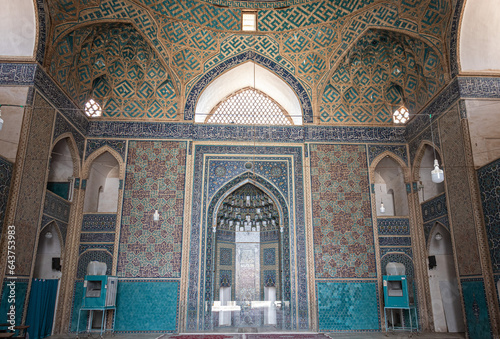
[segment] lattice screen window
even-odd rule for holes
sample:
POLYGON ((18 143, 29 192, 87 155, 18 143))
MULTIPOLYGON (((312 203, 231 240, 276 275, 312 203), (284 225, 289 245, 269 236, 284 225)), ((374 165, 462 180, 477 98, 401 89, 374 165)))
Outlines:
POLYGON ((265 94, 253 88, 245 88, 234 93, 227 97, 218 104, 214 108, 205 121, 206 123, 221 124, 267 125, 293 125, 293 121, 287 112, 276 102, 265 94))

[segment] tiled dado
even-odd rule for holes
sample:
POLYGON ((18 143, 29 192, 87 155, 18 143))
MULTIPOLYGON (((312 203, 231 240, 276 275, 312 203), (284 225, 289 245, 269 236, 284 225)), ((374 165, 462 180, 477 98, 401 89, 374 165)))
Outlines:
POLYGON ((483 280, 479 278, 475 279, 462 279, 461 281, 466 319, 467 332, 470 338, 478 338, 485 339, 492 338, 489 316, 484 284, 483 280))
POLYGON ((377 285, 377 281, 351 281, 335 282, 317 281, 317 288, 318 315, 319 327, 319 331, 379 331, 380 325, 377 285))
MULTIPOLYGON (((28 285, 28 279, 15 279, 15 295, 16 299, 15 303, 16 311, 16 324, 21 324, 22 317, 24 308, 24 302, 26 297, 28 285)), ((8 296, 10 292, 10 288, 7 284, 13 280, 5 279, 3 283, 2 295, 0 307, 0 323, 7 323, 7 313, 11 304, 8 303, 8 296)))
MULTIPOLYGON (((178 324, 178 302, 179 282, 175 280, 161 280, 119 279, 118 286, 116 305, 115 331, 125 333, 158 332, 176 332, 178 324)), ((73 302, 70 331, 75 333, 77 329, 78 313, 81 306, 83 298, 83 281, 80 280, 75 283, 75 290, 73 302)), ((86 312, 82 312, 80 325, 80 329, 86 328, 86 312)))

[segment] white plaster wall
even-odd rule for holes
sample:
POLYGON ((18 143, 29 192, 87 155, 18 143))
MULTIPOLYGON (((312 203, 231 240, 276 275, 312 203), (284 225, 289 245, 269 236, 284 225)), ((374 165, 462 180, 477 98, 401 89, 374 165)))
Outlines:
POLYGON ((59 279, 61 276, 61 272, 52 269, 52 258, 61 257, 61 245, 59 237, 56 230, 55 226, 49 225, 43 229, 40 235, 35 266, 34 271, 34 278, 43 279, 59 279), (45 236, 49 230, 52 234, 52 238, 46 238, 45 236))
POLYGON ((86 187, 84 206, 84 213, 103 212, 117 212, 119 173, 119 166, 117 161, 110 153, 106 152, 95 159, 92 165, 86 187), (103 189, 103 193, 100 199, 98 199, 99 190, 102 185, 103 189), (100 200, 99 205, 98 204, 98 200, 100 200))
POLYGON ((481 167, 499 158, 500 158, 500 100, 465 100, 470 133, 472 148, 474 164, 476 168, 481 167))
POLYGON ((68 182, 68 178, 73 176, 73 163, 71 153, 66 138, 58 142, 54 147, 51 155, 51 159, 49 175, 48 182, 68 182))
MULTIPOLYGON (((426 146, 420 165, 419 174, 419 191, 418 191, 420 203, 431 199, 444 192, 444 182, 438 184, 433 182, 432 183, 431 172, 434 168, 433 164, 434 162, 434 155, 433 148, 427 145, 426 146)), ((437 152, 436 156, 440 165, 440 168, 443 169, 441 161, 437 152)))
POLYGON ((386 157, 379 162, 375 171, 375 192, 377 204, 377 216, 408 216, 408 203, 403 171, 399 164, 389 157, 386 157), (380 201, 383 200, 386 210, 385 214, 380 212, 380 201), (390 190, 393 190, 393 195, 389 194, 390 190))
POLYGON ((459 48, 461 71, 466 72, 500 72, 500 3, 496 0, 467 0, 465 7, 461 25, 459 48))
POLYGON ((247 62, 224 73, 207 86, 201 94, 195 108, 195 122, 199 123, 203 123, 210 112, 218 103, 231 94, 245 87, 254 87, 267 95, 280 104, 292 118, 295 125, 302 125, 302 112, 300 103, 294 91, 284 81, 274 74, 266 69, 252 62, 247 62))
POLYGON ((0 30, 0 57, 33 57, 36 43, 36 24, 34 0, 0 0, 0 30))
POLYGON ((119 178, 107 178, 105 182, 104 189, 99 200, 98 212, 117 212, 118 199, 119 183, 119 178))
MULTIPOLYGON (((1 106, 1 117, 4 121, 2 130, 0 130, 0 156, 2 156, 13 163, 16 161, 16 156, 18 147, 21 128, 24 115, 24 108, 20 107, 1 106)), ((0 103, 4 105, 6 104, 13 105, 25 105, 28 93, 28 87, 14 87, 2 86, 0 89, 0 103)))

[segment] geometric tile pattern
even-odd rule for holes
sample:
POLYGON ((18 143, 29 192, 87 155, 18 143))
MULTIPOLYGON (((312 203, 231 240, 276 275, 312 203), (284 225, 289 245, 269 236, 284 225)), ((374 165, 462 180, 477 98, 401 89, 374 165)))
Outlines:
POLYGON ((100 26, 80 28, 70 33, 55 46, 57 55, 53 58, 50 68, 50 73, 68 93, 72 97, 82 106, 91 98, 95 99, 102 107, 104 117, 113 118, 136 118, 141 117, 174 119, 177 115, 177 101, 173 83, 155 52, 148 44, 137 30, 129 24, 104 24, 100 26))
POLYGON ((388 151, 398 156, 407 166, 408 164, 408 158, 407 154, 406 147, 405 145, 369 145, 368 147, 368 151, 369 163, 371 164, 374 159, 383 152, 388 151))
POLYGON ((0 157, 0 236, 2 233, 2 229, 8 200, 10 188, 10 184, 13 171, 13 164, 8 161, 2 157, 0 157))
POLYGON ((311 176, 315 265, 317 278, 346 278, 375 277, 376 273, 371 211, 366 153, 366 147, 358 145, 316 145, 311 145, 311 176))
POLYGON ((115 240, 115 233, 108 233, 99 232, 95 233, 81 233, 80 240, 81 243, 87 243, 106 242, 114 242, 115 240))
POLYGON ((116 214, 102 214, 84 214, 82 224, 82 232, 96 232, 94 231, 103 232, 113 232, 116 228, 116 214))
POLYGON ((276 280, 277 282, 276 275, 276 271, 274 270, 264 270, 263 277, 264 280, 263 281, 264 286, 268 287, 272 287, 276 286, 276 280))
POLYGON ((87 268, 88 264, 92 261, 97 261, 106 263, 107 267, 106 271, 106 275, 110 275, 111 273, 113 258, 112 254, 103 249, 99 250, 92 249, 80 255, 78 262, 77 275, 77 279, 83 279, 87 273, 87 268))
POLYGON ((492 338, 489 316, 484 284, 483 280, 478 278, 479 279, 464 279, 461 281, 463 298, 465 309, 467 332, 471 338, 483 338, 485 339, 492 338))
POLYGON ((444 68, 440 61, 439 56, 433 48, 419 39, 410 38, 406 35, 389 31, 369 30, 352 48, 337 67, 323 93, 321 113, 321 123, 339 124, 346 123, 352 124, 381 123, 391 123, 393 110, 404 104, 410 112, 416 112, 426 104, 429 99, 445 85, 444 68))
POLYGON ((274 248, 265 248, 263 251, 263 261, 264 265, 275 265, 276 263, 276 249, 274 248))
POLYGON ((446 202, 446 195, 444 193, 422 204, 421 209, 422 207, 422 215, 424 223, 446 215, 448 214, 446 202))
POLYGON ((179 281, 135 280, 120 280, 118 285, 116 305, 127 305, 127 307, 117 308, 115 322, 115 331, 120 332, 173 332, 177 330, 179 297, 179 281))
POLYGON ((408 218, 377 218, 378 227, 378 231, 379 235, 410 235, 410 227, 408 218))
POLYGON ((46 169, 48 165, 49 154, 53 123, 55 118, 55 111, 51 108, 50 104, 37 94, 34 103, 35 107, 31 116, 31 122, 24 161, 23 171, 22 171, 19 195, 14 223, 16 227, 16 247, 24 250, 16 252, 16 275, 29 275, 31 270, 33 251, 35 244, 35 238, 32 234, 36 234, 40 223, 42 204, 42 200, 45 194, 46 189, 45 185, 46 169))
POLYGON ((230 287, 232 284, 232 271, 230 270, 220 270, 219 277, 219 286, 222 287, 230 287))
POLYGON ((232 265, 232 249, 230 248, 221 248, 220 251, 220 265, 232 265))
POLYGON ((411 237, 379 237, 379 245, 382 246, 411 246, 411 237))
POLYGON ((468 172, 467 154, 465 152, 465 144, 458 106, 456 106, 443 115, 439 122, 439 131, 441 136, 443 159, 446 166, 445 170, 447 189, 447 194, 446 198, 449 205, 449 216, 453 231, 453 235, 456 243, 461 245, 456 247, 456 253, 459 270, 459 275, 472 275, 481 274, 480 258, 478 244, 475 227, 475 218, 473 208, 468 172))
POLYGON ((7 314, 10 309, 10 305, 15 305, 15 318, 16 324, 21 323, 24 307, 24 302, 26 297, 28 286, 28 279, 18 279, 14 280, 15 284, 15 303, 11 304, 8 302, 9 298, 8 297, 10 290, 7 284, 13 280, 4 280, 3 285, 2 295, 0 307, 0 321, 7 322, 7 314))
POLYGON ((497 160, 477 170, 477 174, 481 197, 483 212, 487 235, 493 270, 494 273, 500 273, 500 160, 497 160))
POLYGON ((182 236, 184 205, 184 192, 186 149, 186 142, 162 141, 130 141, 129 146, 124 195, 118 264, 118 275, 129 277, 155 277, 176 278, 180 277, 182 236), (158 210, 160 217, 159 221, 153 221, 153 210, 158 210))
POLYGON ((317 282, 317 293, 318 311, 319 331, 375 331, 380 329, 379 321, 377 283, 370 281, 349 281, 347 282, 317 282))
POLYGON ((50 216, 67 223, 69 220, 69 215, 71 203, 49 191, 46 191, 43 213, 50 216))
POLYGON ((54 140, 62 134, 67 132, 71 133, 75 141, 78 151, 80 158, 83 156, 85 141, 84 135, 82 134, 67 121, 61 114, 57 113, 56 116, 56 120, 53 139, 54 140))

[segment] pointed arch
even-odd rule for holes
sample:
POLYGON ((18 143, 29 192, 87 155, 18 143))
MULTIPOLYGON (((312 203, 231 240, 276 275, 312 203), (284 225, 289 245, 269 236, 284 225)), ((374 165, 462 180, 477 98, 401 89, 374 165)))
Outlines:
POLYGON ((430 230, 428 235, 426 239, 426 246, 427 254, 429 255, 431 243, 431 239, 434 237, 437 232, 438 229, 443 229, 447 234, 449 237, 451 243, 452 240, 451 233, 447 226, 439 221, 435 221, 434 224, 430 230))
POLYGON ((420 177, 420 168, 423 157, 425 153, 425 149, 427 145, 434 149, 439 156, 441 160, 441 165, 443 165, 443 157, 441 151, 438 146, 430 141, 426 140, 422 140, 415 154, 415 157, 413 161, 412 170, 413 181, 419 181, 420 177))
POLYGON ((187 96, 184 112, 184 120, 194 120, 196 106, 201 95, 205 88, 209 86, 214 80, 224 73, 246 62, 251 61, 279 76, 294 92, 300 103, 302 111, 302 117, 303 123, 313 123, 313 114, 311 101, 306 91, 301 83, 289 71, 273 61, 255 52, 248 51, 231 58, 217 65, 207 72, 196 82, 187 96))
POLYGON ((73 163, 73 177, 77 178, 80 176, 81 170, 81 160, 77 145, 73 135, 71 132, 66 132, 57 137, 52 143, 51 149, 51 153, 58 142, 64 139, 67 139, 67 141, 72 159, 73 163))
MULTIPOLYGON (((257 174, 247 171, 232 179, 220 188, 213 196, 208 205, 206 218, 203 222, 206 229, 206 235, 212 234, 211 223, 217 217, 216 213, 220 205, 227 196, 246 183, 250 183, 254 185, 270 196, 272 199, 276 199, 278 209, 283 219, 280 219, 281 225, 284 225, 282 235, 282 244, 283 256, 282 261, 284 286, 283 284, 282 292, 285 300, 290 300, 291 295, 290 276, 290 250, 289 229, 290 222, 288 205, 282 194, 271 182, 257 174)), ((213 297, 213 287, 215 282, 210 279, 211 273, 215 266, 213 260, 207 258, 205 264, 205 275, 206 281, 203 286, 204 292, 199 291, 204 295, 203 299, 206 301, 212 301, 213 297)), ((214 250, 215 243, 213 237, 207 235, 206 239, 205 251, 208 253, 215 253, 214 250)))
POLYGON ((411 178, 410 174, 410 170, 407 164, 398 156, 394 153, 388 150, 386 150, 373 159, 370 165, 369 169, 371 178, 374 178, 376 168, 378 165, 384 158, 389 157, 393 160, 402 168, 404 176, 404 182, 407 183, 409 182, 411 178))
POLYGON ((63 239, 63 236, 58 224, 56 220, 51 220, 51 221, 44 225, 43 224, 39 232, 39 236, 42 234, 43 230, 51 226, 52 225, 54 225, 54 229, 56 230, 57 235, 60 242, 61 248, 61 260, 63 260, 63 258, 65 251, 65 239, 63 239))
POLYGON ((108 145, 105 145, 100 148, 96 150, 88 156, 83 165, 82 172, 82 179, 88 179, 93 161, 101 155, 107 152, 113 156, 117 162, 119 166, 119 179, 123 180, 125 176, 125 165, 124 161, 119 153, 108 145))

